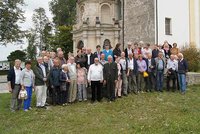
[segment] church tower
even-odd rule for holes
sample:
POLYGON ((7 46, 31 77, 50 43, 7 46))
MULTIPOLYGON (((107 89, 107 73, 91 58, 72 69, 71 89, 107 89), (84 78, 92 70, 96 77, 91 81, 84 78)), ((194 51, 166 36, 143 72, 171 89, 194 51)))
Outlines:
POLYGON ((73 49, 75 54, 77 50, 83 48, 81 47, 91 48, 93 52, 94 51, 96 50, 96 46, 99 45, 103 48, 103 46, 107 43, 108 43, 113 47, 119 42, 120 36, 120 31, 121 29, 119 23, 120 23, 121 15, 121 6, 119 0, 77 0, 76 9, 76 23, 73 27, 73 43, 74 41, 73 49))

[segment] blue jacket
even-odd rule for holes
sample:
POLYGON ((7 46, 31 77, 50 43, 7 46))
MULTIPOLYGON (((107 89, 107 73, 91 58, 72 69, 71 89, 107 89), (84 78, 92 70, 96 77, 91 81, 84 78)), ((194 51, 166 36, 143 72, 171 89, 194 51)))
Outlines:
POLYGON ((107 52, 105 49, 101 52, 105 55, 105 60, 108 61, 108 57, 110 54, 113 58, 113 51, 111 49, 107 52))
POLYGON ((50 71, 49 77, 50 83, 50 85, 55 87, 56 86, 60 86, 60 75, 61 69, 60 68, 52 67, 50 71))

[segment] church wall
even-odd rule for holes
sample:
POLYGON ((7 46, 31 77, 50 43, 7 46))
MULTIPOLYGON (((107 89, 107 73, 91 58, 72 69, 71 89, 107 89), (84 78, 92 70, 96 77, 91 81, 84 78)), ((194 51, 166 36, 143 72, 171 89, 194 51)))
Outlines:
POLYGON ((125 26, 125 48, 127 44, 127 42, 131 41, 132 42, 137 42, 141 41, 150 43, 154 43, 155 41, 155 19, 154 4, 154 0, 125 0, 125 10, 124 14, 125 26))

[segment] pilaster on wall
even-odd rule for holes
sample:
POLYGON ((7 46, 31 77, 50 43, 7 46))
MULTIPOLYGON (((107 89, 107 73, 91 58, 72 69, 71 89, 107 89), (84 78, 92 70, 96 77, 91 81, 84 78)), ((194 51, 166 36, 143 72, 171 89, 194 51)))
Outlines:
POLYGON ((195 35, 196 31, 195 22, 195 0, 189 0, 189 5, 190 15, 189 13, 190 17, 189 15, 190 19, 190 46, 194 46, 192 47, 196 46, 196 40, 195 35))

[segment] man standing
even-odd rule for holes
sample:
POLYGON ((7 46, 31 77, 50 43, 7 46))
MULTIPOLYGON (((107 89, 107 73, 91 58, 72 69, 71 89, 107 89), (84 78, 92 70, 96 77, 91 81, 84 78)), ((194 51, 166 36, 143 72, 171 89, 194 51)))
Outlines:
POLYGON ((60 72, 61 70, 59 62, 60 64, 60 62, 58 58, 55 58, 53 62, 54 64, 55 65, 51 68, 49 76, 51 88, 52 88, 52 101, 53 105, 59 104, 59 96, 61 95, 60 86, 60 80, 59 82, 60 76, 60 72))
POLYGON ((128 62, 125 56, 125 54, 123 51, 121 54, 121 58, 119 62, 121 64, 123 72, 122 70, 122 84, 123 90, 122 88, 123 95, 127 96, 128 83, 127 78, 128 66, 128 62))
POLYGON ((167 75, 168 73, 167 78, 167 91, 171 90, 170 89, 170 82, 172 79, 173 83, 173 87, 172 91, 174 92, 176 89, 176 72, 178 69, 178 63, 175 59, 175 57, 176 56, 172 55, 171 55, 169 60, 168 58, 167 65, 167 75))
POLYGON ((184 58, 182 53, 179 53, 178 56, 179 60, 178 61, 178 73, 179 87, 182 94, 185 94, 186 90, 186 74, 188 71, 188 64, 186 60, 184 58))
POLYGON ((77 93, 77 74, 76 65, 74 57, 70 57, 70 63, 67 64, 68 66, 70 81, 71 79, 69 90, 69 103, 73 103, 76 99, 77 93))
POLYGON ((129 54, 132 53, 133 55, 134 51, 132 48, 132 43, 130 42, 128 42, 128 46, 125 50, 124 53, 125 51, 125 57, 128 58, 129 54))
POLYGON ((9 92, 12 93, 11 103, 11 107, 10 107, 12 112, 16 111, 14 110, 19 110, 21 108, 22 100, 18 99, 18 97, 21 87, 20 82, 21 72, 22 70, 20 66, 21 66, 21 61, 18 59, 16 59, 15 62, 15 64, 13 68, 9 70, 7 78, 8 84, 9 92))
POLYGON ((137 81, 138 71, 138 67, 137 60, 133 58, 133 54, 131 53, 129 54, 128 63, 128 69, 127 73, 128 79, 128 93, 134 92, 136 95, 138 92, 138 88, 137 83, 136 79, 137 81))
POLYGON ((87 56, 86 54, 87 60, 86 69, 89 69, 90 65, 94 63, 94 55, 92 53, 90 48, 88 49, 87 50, 87 56))
POLYGON ((94 64, 93 64, 89 67, 88 76, 88 82, 91 83, 92 95, 92 102, 95 102, 96 98, 100 103, 101 99, 101 91, 103 80, 103 66, 99 63, 99 59, 97 58, 94 59, 94 64), (97 95, 97 99, 96 97, 97 95))
POLYGON ((156 63, 154 58, 152 58, 152 54, 150 53, 148 53, 147 56, 149 58, 146 59, 147 67, 147 71, 148 75, 147 80, 147 87, 146 85, 147 91, 148 91, 152 92, 154 88, 155 90, 156 88, 155 84, 156 85, 155 79, 156 81, 155 77, 155 73, 156 63))
POLYGON ((155 59, 156 63, 156 79, 157 83, 156 81, 157 89, 157 91, 163 92, 163 85, 164 75, 165 63, 163 57, 163 53, 161 52, 159 52, 158 57, 155 59))
POLYGON ((108 93, 108 98, 110 102, 115 100, 115 85, 117 81, 118 76, 118 72, 117 65, 114 61, 113 63, 113 58, 110 54, 108 57, 108 63, 105 64, 103 70, 104 84, 106 84, 106 88, 108 93))
POLYGON ((39 108, 46 108, 45 106, 47 95, 47 88, 46 83, 47 81, 48 69, 44 64, 43 59, 42 57, 38 57, 37 60, 37 64, 34 69, 33 72, 34 70, 35 78, 35 85, 36 101, 37 99, 36 103, 36 107, 39 108))
POLYGON ((102 52, 101 51, 101 47, 102 46, 98 45, 97 44, 96 49, 97 50, 94 54, 94 58, 98 58, 100 62, 102 52))

